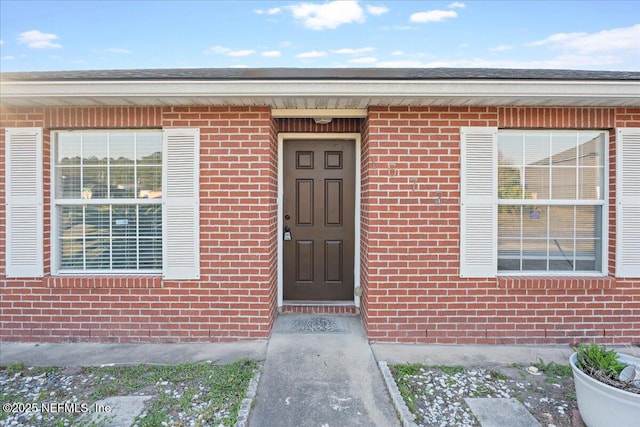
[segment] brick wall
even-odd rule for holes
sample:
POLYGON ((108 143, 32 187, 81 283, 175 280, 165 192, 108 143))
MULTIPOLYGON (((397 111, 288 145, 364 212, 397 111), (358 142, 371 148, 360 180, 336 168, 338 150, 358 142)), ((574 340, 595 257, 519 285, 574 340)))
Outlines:
MULTIPOLYGON (((4 263, 0 263, 0 290, 2 301, 0 339, 18 341, 211 341, 267 338, 276 313, 277 132, 362 132, 361 281, 363 292, 361 311, 369 337, 373 341, 444 343, 564 343, 593 338, 606 343, 640 341, 640 281, 604 278, 503 277, 499 279, 473 280, 458 278, 460 223, 460 126, 497 126, 505 128, 545 128, 612 129, 616 127, 640 127, 640 108, 389 107, 371 107, 367 119, 336 119, 329 125, 317 125, 309 119, 272 119, 266 107, 145 107, 71 108, 4 108, 0 110, 0 165, 4 165, 4 127, 44 127, 45 278, 36 280, 13 280, 4 278, 4 263), (52 128, 158 128, 170 126, 192 126, 201 128, 201 280, 169 283, 156 276, 51 277, 50 137, 52 128)), ((610 272, 615 264, 615 141, 611 132, 610 154, 609 247, 610 272)), ((4 259, 6 230, 0 221, 0 256, 4 259)), ((4 192, 0 192, 0 217, 5 218, 4 192)), ((5 167, 1 167, 0 182, 4 183, 5 167)))
MULTIPOLYGON (((268 107, 239 108, 229 107, 113 107, 109 108, 3 108, 0 112, 2 146, 0 162, 4 165, 4 127, 44 126, 45 252, 45 278, 36 280, 9 280, 4 277, 4 263, 0 263, 0 290, 2 294, 2 318, 0 328, 0 339, 18 341, 217 341, 265 338, 269 336, 276 309, 276 226, 277 158, 276 129, 268 107), (50 190, 51 128, 157 128, 171 126, 199 127, 201 131, 200 158, 200 204, 201 279, 196 281, 172 282, 149 276, 52 277, 49 270, 51 241, 50 190)), ((3 221, 0 225, 0 252, 4 260, 6 234, 3 221)), ((0 196, 0 216, 4 218, 4 191, 0 196)), ((4 183, 4 168, 0 169, 0 181, 4 183)))
MULTIPOLYGON (((458 278, 460 222, 460 148, 459 127, 464 126, 495 126, 511 128, 545 128, 611 129, 617 126, 639 126, 640 109, 586 108, 394 107, 372 107, 370 111, 363 139, 365 165, 363 189, 363 246, 368 254, 362 275, 366 289, 363 304, 369 338, 374 341, 440 343, 564 343, 595 339, 605 342, 631 342, 640 340, 640 281, 625 281, 612 278, 557 278, 547 277, 525 278, 509 277, 487 280, 471 280, 458 278)), ((615 147, 611 131, 610 162, 610 211, 609 255, 611 272, 615 261, 615 147)))

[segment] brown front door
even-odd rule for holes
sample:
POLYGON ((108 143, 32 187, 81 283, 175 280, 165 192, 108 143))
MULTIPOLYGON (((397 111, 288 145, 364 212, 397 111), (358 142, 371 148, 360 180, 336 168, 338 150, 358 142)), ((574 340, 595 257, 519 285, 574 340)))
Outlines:
POLYGON ((283 223, 285 232, 280 238, 285 239, 283 243, 283 300, 352 300, 354 295, 354 239, 355 207, 355 143, 351 140, 324 140, 302 141, 286 140, 284 144, 284 190, 283 223), (290 241, 285 238, 288 229, 290 234, 290 241))

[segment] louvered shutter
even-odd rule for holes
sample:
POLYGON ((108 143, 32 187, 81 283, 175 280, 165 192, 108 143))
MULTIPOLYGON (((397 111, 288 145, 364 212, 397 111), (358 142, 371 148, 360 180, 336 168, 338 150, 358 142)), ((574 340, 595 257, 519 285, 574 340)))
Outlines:
POLYGON ((6 277, 43 277, 43 165, 42 128, 37 128, 5 128, 6 190, 6 277))
POLYGON ((489 127, 466 127, 461 129, 461 207, 460 276, 478 278, 483 277, 495 277, 497 272, 497 129, 489 127))
POLYGON ((617 218, 616 241, 616 277, 640 277, 640 128, 622 128, 617 130, 617 171, 616 182, 617 190, 616 195, 617 201, 616 212, 617 218))
POLYGON ((189 128, 177 129, 165 129, 163 134, 163 270, 165 279, 199 279, 200 261, 199 222, 199 142, 200 136, 199 129, 189 128))

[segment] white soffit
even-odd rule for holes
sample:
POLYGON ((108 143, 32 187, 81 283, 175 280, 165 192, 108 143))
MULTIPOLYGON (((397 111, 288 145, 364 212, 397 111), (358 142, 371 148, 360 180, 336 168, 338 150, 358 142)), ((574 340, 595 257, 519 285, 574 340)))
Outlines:
POLYGON ((630 80, 611 81, 593 80, 524 80, 288 80, 213 81, 175 80, 95 81, 2 81, 0 88, 0 101, 5 106, 54 106, 77 105, 88 106, 125 105, 261 105, 283 110, 304 109, 364 109, 373 105, 480 105, 505 106, 512 105, 551 106, 640 106, 640 81, 630 80))

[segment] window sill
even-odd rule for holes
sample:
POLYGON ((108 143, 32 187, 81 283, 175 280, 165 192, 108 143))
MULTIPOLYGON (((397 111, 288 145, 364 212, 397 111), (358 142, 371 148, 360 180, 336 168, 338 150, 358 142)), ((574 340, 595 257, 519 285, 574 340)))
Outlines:
POLYGON ((61 275, 59 276, 49 276, 44 279, 46 287, 55 288, 158 288, 163 286, 163 280, 161 275, 73 275, 65 276, 61 275))
POLYGON ((552 277, 548 276, 501 276, 497 278, 498 288, 505 289, 615 289, 615 278, 604 276, 556 276, 552 277))

